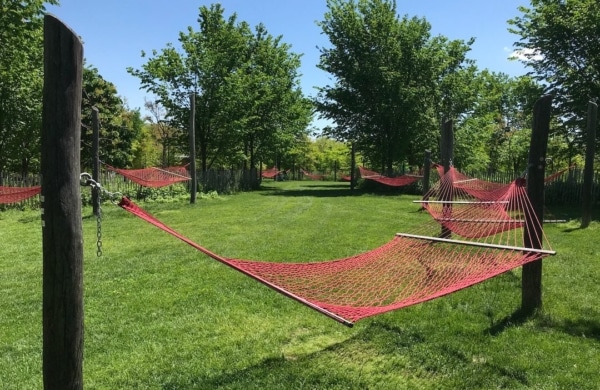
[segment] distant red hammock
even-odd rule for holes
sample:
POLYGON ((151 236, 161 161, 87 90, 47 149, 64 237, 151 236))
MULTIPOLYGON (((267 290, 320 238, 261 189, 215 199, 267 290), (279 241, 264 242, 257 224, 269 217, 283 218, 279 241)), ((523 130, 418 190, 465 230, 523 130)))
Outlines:
MULTIPOLYGON (((454 187, 463 191, 480 200, 493 200, 503 196, 504 192, 505 193, 513 183, 502 183, 492 182, 468 176, 462 173, 452 166, 447 173, 448 177, 447 180, 451 181, 454 187)), ((556 180, 566 172, 576 166, 574 165, 549 175, 545 178, 544 182, 547 184, 556 180)), ((433 165, 440 177, 444 177, 444 166, 437 164, 433 165)))
POLYGON ((14 187, 0 186, 0 204, 5 204, 16 203, 27 199, 39 194, 41 191, 41 186, 23 187, 14 187))
POLYGON ((108 169, 113 171, 142 186, 156 188, 171 185, 180 182, 187 181, 191 179, 185 166, 178 166, 162 168, 152 167, 140 169, 118 169, 105 164, 108 169))
POLYGON ((275 167, 262 171, 261 176, 264 178, 276 178, 276 177, 281 171, 279 170, 275 167))
POLYGON ((445 177, 446 185, 452 184, 454 188, 472 196, 480 200, 494 200, 503 196, 511 184, 491 182, 475 178, 470 177, 462 173, 452 166, 446 175, 444 173, 444 168, 442 165, 434 164, 435 167, 441 179, 445 177))
POLYGON ((525 183, 525 179, 521 178, 499 188, 486 191, 465 187, 457 185, 455 171, 452 167, 424 196, 420 202, 433 218, 441 224, 448 232, 452 232, 468 238, 481 238, 523 227, 526 217, 523 213, 524 210, 530 210, 531 206, 527 202, 525 183))
POLYGON ((318 174, 313 174, 304 170, 305 169, 301 169, 302 174, 312 180, 324 180, 325 176, 326 175, 318 174))
POLYGON ((422 176, 412 175, 407 174, 395 177, 389 177, 382 175, 377 172, 361 167, 359 167, 360 174, 362 178, 375 181, 388 186, 399 187, 405 186, 413 183, 417 181, 422 178, 422 176))

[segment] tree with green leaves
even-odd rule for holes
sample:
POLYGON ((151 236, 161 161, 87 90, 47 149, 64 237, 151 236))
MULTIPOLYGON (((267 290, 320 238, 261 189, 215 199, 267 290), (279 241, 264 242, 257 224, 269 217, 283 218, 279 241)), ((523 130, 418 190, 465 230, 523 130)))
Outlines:
POLYGON ((507 171, 520 173, 524 170, 527 159, 528 147, 527 140, 530 135, 533 105, 542 93, 543 87, 528 76, 512 78, 505 74, 483 70, 477 74, 472 84, 477 97, 472 109, 458 120, 455 127, 455 139, 454 164, 462 169, 473 170, 507 171))
POLYGON ((202 172, 213 166, 226 166, 255 167, 259 161, 274 160, 292 146, 309 124, 311 111, 310 102, 303 97, 298 84, 299 56, 290 52, 290 46, 281 42, 281 37, 270 36, 263 25, 257 26, 254 34, 246 22, 238 22, 235 14, 225 19, 222 5, 216 4, 209 7, 201 6, 199 12, 199 31, 195 31, 190 27, 179 35, 181 51, 171 44, 161 51, 153 51, 152 56, 140 69, 127 69, 131 74, 140 78, 143 88, 157 96, 157 100, 167 111, 172 127, 187 128, 189 117, 189 95, 195 93, 197 151, 202 172))
POLYGON ((100 152, 100 159, 107 164, 120 168, 129 167, 133 160, 132 145, 139 135, 143 123, 139 110, 129 111, 125 108, 114 84, 106 80, 101 76, 96 68, 88 66, 83 68, 82 121, 82 129, 81 140, 82 144, 81 157, 82 165, 90 167, 92 163, 92 152, 91 148, 93 132, 92 123, 92 108, 96 107, 99 112, 100 126, 99 142, 100 152))
POLYGON ((443 37, 431 38, 430 25, 425 19, 405 16, 399 20, 395 0, 328 0, 326 17, 319 24, 330 41, 331 47, 321 49, 321 61, 317 67, 333 75, 335 85, 320 88, 315 104, 321 117, 333 121, 335 125, 325 130, 325 134, 339 140, 353 142, 358 150, 374 165, 390 173, 394 166, 402 163, 421 164, 423 151, 439 138, 439 125, 442 119, 456 117, 470 105, 474 97, 468 85, 475 68, 465 57, 472 42, 451 41, 443 37))
POLYGON ((518 7, 521 15, 509 20, 509 31, 520 36, 520 40, 514 44, 519 50, 519 57, 526 66, 532 69, 532 77, 546 85, 546 93, 552 94, 558 112, 557 116, 564 124, 557 129, 566 142, 574 141, 580 150, 585 139, 585 121, 588 100, 596 101, 600 95, 600 10, 597 0, 532 0, 531 5, 518 7))
POLYGON ((181 147, 181 139, 185 136, 184 132, 181 128, 173 127, 165 109, 158 101, 146 100, 144 105, 149 114, 145 119, 149 122, 152 135, 155 140, 160 146, 161 151, 160 166, 165 167, 170 166, 175 164, 175 154, 178 153, 185 155, 185 149, 181 147))
POLYGON ((43 82, 43 17, 45 10, 44 4, 59 4, 56 0, 45 1, 37 0, 5 0, 0 2, 0 173, 6 170, 19 171, 23 174, 39 169, 39 160, 42 88, 43 82))

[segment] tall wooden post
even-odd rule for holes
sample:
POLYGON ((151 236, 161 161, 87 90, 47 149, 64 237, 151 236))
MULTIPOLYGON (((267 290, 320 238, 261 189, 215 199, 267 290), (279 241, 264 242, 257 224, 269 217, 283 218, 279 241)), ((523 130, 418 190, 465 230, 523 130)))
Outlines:
POLYGON ((83 46, 77 35, 51 14, 44 17, 44 75, 41 143, 42 149, 41 157, 43 216, 42 222, 43 250, 43 377, 44 389, 70 390, 83 388, 82 372, 83 344, 83 244, 80 187, 80 142, 83 46))
MULTIPOLYGON (((92 127, 93 131, 92 150, 92 176, 93 180, 99 183, 101 182, 99 176, 100 169, 99 152, 99 131, 100 127, 99 116, 99 112, 97 107, 92 107, 92 127)), ((99 216, 100 211, 99 198, 100 197, 99 190, 95 185, 92 189, 92 195, 93 215, 99 216)))
MULTIPOLYGON (((525 215, 524 239, 525 247, 537 249, 542 249, 542 227, 544 203, 544 185, 546 158, 551 112, 552 96, 546 94, 534 104, 532 131, 529 153, 527 181, 527 194, 533 208, 533 215, 525 215)), ((521 309, 524 314, 529 314, 542 307, 542 259, 524 265, 522 269, 522 298, 521 309)))
POLYGON ((426 149, 424 154, 423 173, 423 196, 425 196, 429 191, 430 187, 430 183, 431 161, 431 151, 426 149))
MULTIPOLYGON (((442 123, 441 146, 441 152, 442 162, 444 169, 444 174, 448 173, 452 165, 453 155, 454 136, 453 129, 453 120, 449 120, 442 123)), ((448 189, 443 191, 442 196, 443 197, 442 201, 448 201, 442 205, 444 215, 451 215, 452 204, 450 202, 452 201, 453 193, 452 189, 453 185, 452 180, 445 176, 441 180, 448 189)), ((442 224, 440 237, 444 238, 448 238, 452 235, 450 230, 442 224)))
POLYGON ((452 164, 453 156, 454 143, 453 124, 453 120, 447 120, 442 124, 441 135, 441 152, 442 164, 444 168, 444 173, 447 173, 449 171, 452 164))
POLYGON ((190 162, 191 189, 190 194, 190 203, 194 205, 196 201, 197 189, 196 160, 195 137, 195 92, 190 93, 190 119, 189 130, 190 162))
POLYGON ((356 177, 355 173, 356 169, 356 163, 355 146, 354 141, 351 145, 351 170, 350 174, 351 178, 351 190, 354 190, 356 183, 356 177))
POLYGON ((588 102, 587 121, 587 139, 584 171, 582 200, 583 206, 581 228, 587 228, 592 220, 593 188, 593 169, 595 153, 597 124, 597 114, 598 108, 597 104, 593 102, 588 102))

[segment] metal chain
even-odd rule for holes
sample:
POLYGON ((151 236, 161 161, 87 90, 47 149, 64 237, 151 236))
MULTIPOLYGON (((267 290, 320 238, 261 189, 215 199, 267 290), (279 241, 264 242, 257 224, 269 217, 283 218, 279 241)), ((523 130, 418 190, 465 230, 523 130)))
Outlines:
POLYGON ((95 181, 89 173, 81 173, 80 178, 80 182, 82 186, 89 186, 97 190, 98 194, 97 201, 97 207, 98 211, 96 216, 97 228, 97 257, 101 257, 103 252, 102 251, 102 210, 101 206, 102 198, 102 194, 107 195, 107 198, 114 203, 122 195, 119 193, 112 193, 104 189, 99 183, 95 181))
POLYGON ((97 227, 97 257, 101 257, 102 255, 102 228, 101 224, 102 218, 101 197, 101 193, 98 189, 97 204, 97 213, 96 217, 97 227))

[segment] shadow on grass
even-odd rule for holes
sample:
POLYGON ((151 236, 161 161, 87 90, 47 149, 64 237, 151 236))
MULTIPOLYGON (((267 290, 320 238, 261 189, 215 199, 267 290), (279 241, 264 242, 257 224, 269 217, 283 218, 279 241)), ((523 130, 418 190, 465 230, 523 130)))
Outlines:
MULTIPOLYGON (((430 341, 423 333, 384 322, 374 321, 349 338, 308 354, 271 356, 242 369, 221 372, 215 375, 195 377, 182 376, 163 384, 164 389, 202 388, 251 389, 298 389, 302 388, 317 389, 356 389, 379 388, 385 380, 388 385, 381 388, 396 388, 392 383, 407 385, 425 385, 429 388, 444 387, 440 380, 443 376, 452 383, 465 378, 465 372, 472 373, 473 357, 458 346, 444 341, 430 341), (369 371, 373 371, 376 365, 376 375, 369 375, 369 371), (332 363, 337 366, 332 368, 332 363)), ((491 382, 524 386, 528 385, 527 373, 523 370, 488 362, 479 362, 480 368, 476 377, 466 379, 465 385, 473 384, 475 386, 491 382)))
POLYGON ((509 315, 505 317, 491 326, 485 332, 491 335, 495 336, 501 333, 507 329, 513 327, 521 325, 534 316, 530 312, 526 312, 520 309, 519 309, 509 315))
POLYGON ((261 195, 270 196, 301 197, 326 197, 330 198, 337 197, 353 197, 367 195, 365 194, 380 196, 400 196, 406 193, 405 189, 391 188, 360 188, 350 189, 349 184, 345 183, 316 184, 311 182, 304 186, 293 188, 278 187, 270 185, 262 185, 260 191, 261 195))
POLYGON ((600 340, 600 323, 597 321, 584 318, 589 315, 593 318, 598 318, 599 314, 591 313, 581 314, 579 318, 575 320, 565 320, 561 321, 554 319, 549 315, 542 312, 538 312, 531 314, 526 313, 519 309, 510 315, 504 318, 486 330, 490 335, 495 336, 507 329, 512 327, 519 326, 530 320, 534 321, 536 327, 542 329, 553 329, 575 337, 592 338, 600 340))
POLYGON ((567 320, 559 327, 563 332, 577 337, 593 338, 600 341, 600 322, 581 318, 576 320, 567 320))

